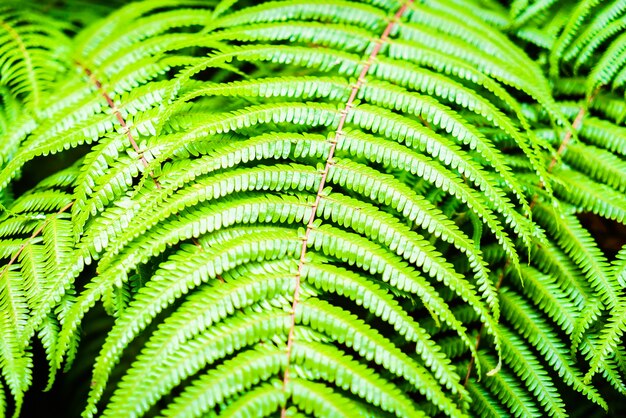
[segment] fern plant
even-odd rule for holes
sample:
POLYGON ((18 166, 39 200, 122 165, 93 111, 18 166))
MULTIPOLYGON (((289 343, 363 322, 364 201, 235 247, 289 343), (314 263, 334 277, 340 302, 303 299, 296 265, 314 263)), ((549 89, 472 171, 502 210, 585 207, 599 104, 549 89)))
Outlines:
POLYGON ((41 346, 48 366, 48 389, 54 389, 75 370, 91 369, 79 382, 90 389, 80 408, 83 417, 196 416, 381 416, 573 416, 606 411, 619 415, 625 389, 626 251, 606 252, 582 223, 581 213, 623 224, 626 214, 626 139, 624 89, 624 1, 494 1, 464 0, 270 1, 150 0, 98 7, 85 0, 8 3, 0 11, 0 201, 3 210, 0 221, 0 319, 1 415, 20 415, 25 398, 37 403, 38 389, 31 386, 47 365, 33 357, 33 347, 41 346), (109 315, 94 341, 81 343, 82 331, 109 315))

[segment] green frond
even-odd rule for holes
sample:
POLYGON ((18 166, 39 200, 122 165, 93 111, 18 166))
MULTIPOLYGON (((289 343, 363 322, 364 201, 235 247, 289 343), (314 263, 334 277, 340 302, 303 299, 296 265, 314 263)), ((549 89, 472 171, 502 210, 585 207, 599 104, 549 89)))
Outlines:
POLYGON ((540 362, 518 336, 506 329, 502 334, 502 338, 504 361, 512 370, 517 375, 521 378, 528 390, 532 392, 538 402, 549 416, 562 417, 567 416, 563 402, 547 372, 542 366, 540 362))
POLYGON ((577 218, 572 214, 565 213, 555 216, 550 215, 550 209, 538 203, 535 207, 535 216, 545 224, 550 226, 551 232, 556 238, 559 244, 578 266, 581 272, 585 274, 590 285, 597 291, 598 295, 607 306, 611 307, 617 304, 619 289, 617 282, 610 275, 606 258, 599 249, 588 231, 581 226, 577 218), (549 216, 551 221, 546 223, 549 216))
POLYGON ((574 303, 572 296, 567 294, 552 277, 546 275, 530 267, 523 267, 522 270, 524 286, 521 290, 529 299, 569 335, 573 332, 579 311, 580 305, 574 303))
POLYGON ((540 19, 542 14, 556 3, 557 0, 536 0, 529 2, 525 1, 521 2, 516 2, 517 4, 525 2, 524 7, 514 5, 512 9, 514 20, 513 24, 516 26, 521 26, 534 19, 540 19))
MULTIPOLYGON (((535 251, 533 259, 533 263, 542 271, 550 276, 549 281, 555 280, 559 285, 560 290, 568 296, 576 306, 581 307, 592 296, 592 292, 582 273, 575 264, 562 249, 552 243, 548 243, 538 247, 535 251)), ((531 270, 527 274, 533 277, 536 273, 531 270)))
POLYGON ((609 322, 601 332, 601 337, 598 343, 599 347, 597 348, 598 352, 592 359, 590 363, 590 368, 585 377, 585 382, 588 383, 601 365, 601 362, 606 361, 607 356, 611 355, 617 344, 621 344, 626 327, 626 307, 625 298, 623 295, 619 302, 620 302, 610 313, 609 322))
MULTIPOLYGON (((216 237, 221 244, 206 250, 199 246, 186 244, 170 257, 170 262, 161 266, 164 279, 171 280, 185 277, 185 281, 178 280, 175 288, 170 288, 159 297, 166 302, 176 295, 184 293, 191 288, 236 266, 253 260, 278 259, 294 254, 298 249, 299 239, 296 231, 284 228, 267 228, 233 229, 236 238, 226 241, 216 237), (177 266, 181 260, 187 260, 183 265, 177 266)), ((134 257, 124 263, 116 263, 101 273, 98 281, 94 281, 78 298, 66 316, 66 324, 59 337, 60 355, 64 353, 72 333, 87 310, 107 291, 113 286, 120 287, 128 278, 129 262, 136 266, 142 262, 134 257)), ((218 236, 226 238, 230 231, 217 232, 218 236)), ((146 259, 150 257, 150 253, 143 253, 146 259)), ((157 243, 158 248, 165 245, 157 243)), ((154 276, 150 283, 156 282, 154 276)))
MULTIPOLYGON (((626 386, 623 380, 623 367, 620 367, 615 360, 609 358, 601 362, 601 374, 612 387, 620 394, 626 394, 626 386)), ((590 338, 582 341, 580 351, 584 355, 587 360, 597 355, 597 341, 590 338)))
POLYGON ((348 418, 355 412, 361 416, 365 416, 364 412, 348 399, 339 395, 323 384, 309 381, 304 379, 291 379, 289 383, 294 403, 302 409, 305 413, 320 417, 329 416, 348 418))
MULTIPOLYGON (((586 1, 581 1, 575 9, 573 14, 569 19, 554 47, 550 54, 550 73, 553 78, 558 75, 559 69, 559 62, 567 49, 574 40, 576 33, 581 27, 584 21, 591 12, 592 8, 600 2, 596 0, 588 0, 586 1)), ((576 50, 575 45, 571 50, 576 50)))
MULTIPOLYGON (((618 304, 610 310, 609 315, 608 322, 599 333, 599 338, 590 362, 589 370, 585 377, 586 381, 590 381, 591 377, 597 372, 600 367, 606 368, 603 363, 610 361, 610 355, 616 350, 620 365, 623 371, 625 363, 623 356, 620 358, 619 349, 615 348, 623 341, 623 335, 626 329, 625 319, 626 317, 623 291, 618 304)), ((624 257, 625 252, 622 250, 618 255, 613 267, 613 271, 615 278, 622 287, 626 280, 626 257, 624 257)))
MULTIPOLYGON (((602 94, 602 91, 600 91, 596 100, 592 102, 593 109, 598 110, 603 115, 618 124, 622 123, 626 117, 626 108, 621 97, 611 93, 607 94, 602 94)), ((619 125, 613 127, 605 125, 605 127, 611 130, 615 129, 619 129, 619 125)), ((621 152, 622 156, 623 152, 621 152)))
MULTIPOLYGON (((367 236, 383 245, 387 246, 408 261, 422 268, 430 275, 442 280, 446 277, 455 277, 458 281, 460 278, 449 264, 443 260, 440 254, 418 234, 398 222, 391 216, 384 212, 377 210, 372 206, 359 202, 351 198, 336 193, 321 199, 319 207, 324 218, 329 218, 345 227, 351 227, 354 231, 367 236), (369 225, 373 225, 377 229, 369 230, 369 225)), ((477 281, 484 293, 490 307, 494 312, 494 317, 499 318, 499 308, 496 293, 487 275, 485 265, 472 265, 477 275, 477 281)))
POLYGON ((564 199, 588 212, 622 223, 624 219, 626 211, 626 199, 623 194, 604 184, 598 183, 579 173, 573 170, 557 170, 554 173, 559 182, 556 184, 555 191, 565 197, 564 199))
POLYGON ((84 387, 87 397, 83 417, 202 416, 364 417, 567 416, 616 408, 626 392, 625 250, 597 233, 586 220, 623 225, 626 220, 626 106, 624 102, 626 1, 470 0, 262 1, 146 0, 100 4, 95 0, 7 0, 0 8, 0 306, 0 415, 32 414, 42 375, 55 395, 65 387, 84 387))
MULTIPOLYGON (((282 383, 276 379, 272 382, 262 384, 248 391, 237 399, 223 408, 219 416, 228 417, 245 417, 255 415, 264 417, 276 412, 280 407, 286 403, 285 395, 281 388, 282 383)), ((341 411, 347 409, 354 410, 352 405, 343 405, 344 399, 341 405, 348 407, 345 409, 336 409, 336 403, 340 401, 335 401, 319 384, 315 384, 314 388, 308 387, 306 391, 299 388, 297 382, 291 392, 295 402, 302 407, 302 404, 306 402, 305 410, 313 401, 316 405, 320 405, 324 400, 331 405, 324 405, 325 409, 324 412, 331 411, 336 414, 341 414, 341 411), (318 391, 323 391, 322 395, 316 396, 314 389, 319 387, 318 391)))
MULTIPOLYGON (((266 265, 251 266, 239 269, 238 275, 243 275, 236 280, 229 280, 229 274, 225 274, 226 286, 208 286, 195 293, 166 321, 166 325, 152 337, 152 341, 161 342, 151 346, 162 351, 165 339, 169 337, 175 348, 170 352, 175 353, 180 344, 182 337, 199 333, 202 329, 220 321, 237 310, 250 306, 267 298, 273 298, 281 294, 287 295, 292 286, 291 282, 294 274, 293 264, 282 262, 266 265), (204 310, 203 320, 198 322, 195 313, 210 301, 214 301, 211 310, 204 310)), ((98 383, 91 388, 90 397, 90 406, 95 404, 103 390, 109 374, 121 355, 121 351, 166 305, 164 301, 172 300, 167 293, 172 291, 166 287, 152 289, 151 281, 138 292, 136 299, 123 312, 103 347, 94 367, 94 381, 98 383), (157 292, 164 295, 162 299, 157 292)), ((170 287, 176 284, 171 282, 170 287)))
POLYGON ((574 13, 568 18, 564 29, 550 54, 550 73, 553 78, 557 78, 560 68, 564 62, 575 60, 573 70, 577 72, 585 71, 588 75, 586 82, 586 93, 589 98, 598 88, 605 86, 616 90, 620 88, 623 81, 618 73, 623 64, 626 57, 624 50, 626 39, 621 34, 626 11, 626 7, 622 1, 603 2, 596 0, 581 1, 576 5, 574 13))
POLYGON ((462 413, 440 390, 434 380, 423 367, 416 364, 378 333, 345 312, 319 299, 309 298, 298 305, 298 309, 295 314, 296 320, 304 325, 308 325, 314 330, 328 334, 335 340, 340 342, 351 348, 363 357, 374 362, 400 377, 408 381, 415 387, 430 401, 448 416, 457 416, 462 413))
POLYGON ((468 382, 467 387, 469 392, 473 399, 472 410, 479 416, 496 418, 502 416, 507 413, 507 412, 492 395, 477 382, 468 382))
POLYGON ((610 44, 611 45, 605 53, 602 58, 596 65, 590 75, 588 83, 588 91, 592 91, 597 87, 609 84, 616 76, 623 65, 626 57, 623 51, 626 47, 626 37, 620 36, 610 44))
POLYGON ((0 358, 0 364, 2 375, 14 399, 16 414, 19 414, 22 405, 24 394, 30 385, 32 378, 32 356, 30 352, 25 350, 20 337, 27 319, 27 296, 21 285, 22 279, 20 272, 7 266, 3 268, 0 278, 0 322, 2 326, 0 334, 0 349, 2 354, 0 358))
POLYGON ((63 31, 63 24, 29 8, 23 8, 3 7, 0 11, 0 64, 2 71, 0 78, 0 85, 7 86, 13 96, 17 97, 27 103, 31 111, 37 110, 43 106, 46 93, 50 92, 54 86, 55 81, 67 70, 67 59, 71 50, 70 41, 63 31))
POLYGON ((362 4, 339 0, 333 0, 324 5, 312 3, 301 0, 291 2, 273 2, 246 8, 240 11, 231 13, 223 17, 218 21, 219 27, 227 28, 242 25, 251 25, 266 22, 285 20, 312 20, 338 22, 362 27, 367 29, 371 32, 378 33, 386 27, 387 12, 367 4, 362 4))
POLYGON ((236 394, 276 375, 285 365, 284 347, 274 346, 268 344, 251 350, 243 351, 214 369, 194 380, 161 414, 162 416, 175 417, 194 417, 207 412, 215 406, 236 394))
POLYGON ((407 340, 416 343, 415 351, 421 356, 426 365, 430 367, 434 375, 443 384, 454 393, 464 393, 463 387, 458 384, 460 379, 450 364, 449 360, 437 347, 435 343, 424 329, 401 308, 398 304, 388 293, 382 292, 380 286, 365 279, 360 275, 330 264, 312 262, 306 265, 304 276, 306 280, 320 290, 346 296, 382 319, 392 324, 399 334, 404 336, 407 340))
POLYGON ((210 364, 247 346, 286 334, 289 324, 289 315, 282 310, 266 311, 261 314, 255 314, 253 310, 243 310, 240 315, 223 321, 195 338, 183 339, 184 345, 172 352, 168 346, 162 347, 155 344, 158 349, 139 356, 129 373, 122 380, 103 413, 103 416, 140 415, 147 411, 153 402, 168 392, 185 378, 199 371, 206 364, 210 364), (154 351, 164 360, 158 364, 154 363, 154 351), (146 381, 146 375, 155 380, 146 381), (153 382, 160 382, 157 386, 153 382))
POLYGON ((590 145, 570 144, 564 159, 568 163, 578 170, 590 176, 595 180, 605 185, 609 185, 618 191, 623 192, 626 188, 626 164, 622 159, 607 151, 590 145))
MULTIPOLYGON (((522 389, 521 385, 508 370, 504 369, 493 376, 484 379, 484 385, 497 396, 511 414, 516 417, 539 417, 541 414, 531 395, 526 392, 522 389)), ((488 368, 490 369, 494 367, 494 359, 484 352, 479 358, 483 368, 488 368)))
MULTIPOLYGON (((351 265, 355 264, 373 274, 382 274, 383 280, 398 288, 418 295, 430 313, 439 318, 458 332, 461 337, 465 339, 470 349, 473 347, 466 335, 464 327, 456 320, 445 303, 428 283, 422 280, 396 258, 384 253, 374 246, 370 245, 364 240, 346 233, 340 233, 323 225, 313 229, 311 236, 311 244, 318 250, 322 250, 325 254, 334 256, 351 265)), ((444 276, 438 279, 442 281, 473 307, 485 322, 487 329, 494 334, 495 342, 498 347, 497 328, 493 319, 476 295, 472 286, 459 278, 448 277, 444 276)), ((428 274, 437 278, 439 272, 438 266, 432 264, 428 274)))
POLYGON ((408 397, 400 392, 399 388, 391 382, 380 377, 373 373, 369 369, 335 347, 317 342, 310 342, 298 341, 294 346, 292 351, 293 361, 297 366, 296 370, 298 374, 309 379, 320 379, 331 382, 345 390, 349 391, 384 411, 394 412, 396 416, 425 416, 408 397))
POLYGON ((71 196, 65 192, 50 190, 45 190, 47 191, 35 192, 23 196, 15 201, 11 208, 12 213, 31 212, 54 212, 59 210, 71 202, 71 196))
POLYGON ((500 294, 504 315, 513 325, 519 333, 543 355, 550 366, 562 377, 564 382, 583 394, 606 410, 608 408, 605 401, 594 387, 589 386, 584 382, 582 373, 574 364, 562 341, 543 319, 532 310, 526 302, 512 292, 503 289, 500 294))

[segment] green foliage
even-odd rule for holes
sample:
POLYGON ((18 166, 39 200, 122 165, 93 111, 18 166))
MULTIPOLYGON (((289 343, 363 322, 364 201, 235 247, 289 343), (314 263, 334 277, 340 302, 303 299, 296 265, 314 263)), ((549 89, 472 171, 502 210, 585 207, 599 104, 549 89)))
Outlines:
POLYGON ((451 416, 577 416, 581 397, 589 410, 617 413, 626 393, 626 250, 613 253, 603 248, 581 220, 591 216, 624 225, 626 217, 626 139, 624 89, 626 82, 626 1, 513 1, 508 5, 476 0, 269 1, 150 0, 96 7, 87 0, 8 3, 0 9, 0 258, 0 415, 19 415, 26 397, 36 399, 40 363, 32 348, 40 344, 49 367, 48 389, 54 390, 75 370, 91 369, 79 382, 89 389, 81 407, 83 417, 196 416, 451 416), (96 341, 81 341, 81 329, 98 330, 96 341), (108 314, 113 326, 96 325, 108 314))

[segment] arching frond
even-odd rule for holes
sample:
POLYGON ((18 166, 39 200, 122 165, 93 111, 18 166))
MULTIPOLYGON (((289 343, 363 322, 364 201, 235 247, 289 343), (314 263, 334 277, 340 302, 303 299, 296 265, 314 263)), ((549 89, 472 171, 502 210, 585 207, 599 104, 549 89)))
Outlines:
POLYGON ((626 157, 623 92, 625 81, 624 1, 516 0, 507 5, 491 0, 246 1, 153 0, 97 5, 90 0, 27 2, 20 8, 11 0, 0 14, 0 121, 0 413, 20 412, 26 392, 38 378, 33 339, 38 338, 49 366, 48 385, 54 389, 57 370, 92 368, 83 417, 198 416, 450 416, 570 416, 581 395, 591 407, 606 410, 626 387, 624 250, 610 249, 588 228, 587 217, 623 225, 626 217, 626 157), (81 329, 94 318, 110 317, 112 325, 91 343, 92 355, 79 351, 81 329))

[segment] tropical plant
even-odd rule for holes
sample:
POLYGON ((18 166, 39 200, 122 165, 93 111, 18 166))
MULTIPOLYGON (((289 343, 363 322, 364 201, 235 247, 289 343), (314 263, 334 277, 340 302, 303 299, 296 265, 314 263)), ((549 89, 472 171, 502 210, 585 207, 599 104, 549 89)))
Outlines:
MULTIPOLYGON (((103 6, 89 0, 5 2, 0 9, 0 255, 3 265, 0 278, 0 415, 19 415, 24 406, 32 414, 41 394, 35 386, 48 362, 48 390, 69 381, 88 390, 78 407, 84 417, 195 416, 419 417, 424 416, 574 416, 608 412, 619 415, 626 398, 626 249, 606 249, 584 225, 589 216, 612 225, 624 224, 626 213, 626 65, 626 1, 486 0, 249 1, 151 0, 103 6)), ((64 405, 63 416, 71 416, 76 405, 64 405)))

